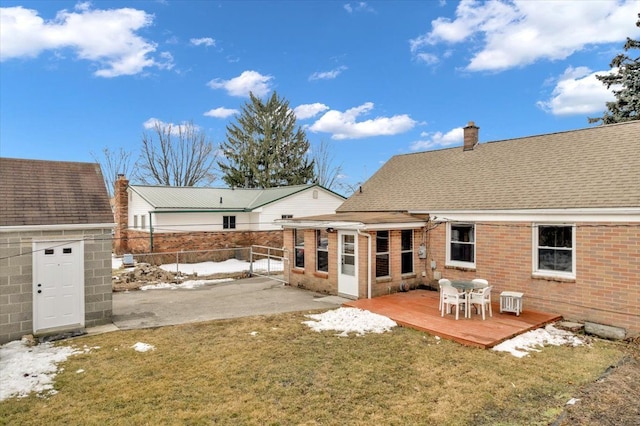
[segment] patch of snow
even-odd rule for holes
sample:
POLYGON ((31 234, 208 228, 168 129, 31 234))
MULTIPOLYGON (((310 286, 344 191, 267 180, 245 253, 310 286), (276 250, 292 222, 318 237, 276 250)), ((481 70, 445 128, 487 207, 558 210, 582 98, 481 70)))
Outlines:
POLYGON ((556 328, 552 323, 545 327, 537 329, 524 333, 497 345, 492 348, 495 351, 500 351, 509 352, 513 355, 520 358, 526 356, 531 352, 540 352, 542 347, 549 345, 559 346, 564 345, 579 346, 585 344, 581 338, 570 332, 556 328))
MULTIPOLYGON (((213 261, 186 264, 182 263, 176 264, 176 263, 160 265, 160 268, 166 271, 173 272, 178 272, 189 275, 196 274, 205 276, 220 273, 231 273, 249 271, 251 267, 250 262, 233 259, 229 259, 222 262, 211 262, 213 261)), ((281 271, 283 267, 282 261, 263 259, 253 262, 253 270, 267 270, 267 266, 273 271, 281 271)))
POLYGON ((328 330, 342 331, 337 335, 346 337, 351 332, 361 336, 369 332, 378 333, 382 333, 390 330, 397 325, 395 322, 387 317, 356 308, 340 308, 319 314, 305 315, 316 321, 304 321, 303 323, 318 332, 328 330))
POLYGON ((141 286, 139 290, 146 290, 169 289, 173 290, 178 289, 194 289, 208 285, 233 281, 235 280, 232 278, 223 278, 225 279, 205 280, 189 280, 179 284, 171 283, 162 283, 150 285, 141 286))
POLYGON ((574 405, 581 400, 576 398, 572 398, 565 404, 568 405, 574 405))
POLYGON ((65 361, 72 355, 89 352, 91 348, 86 347, 82 350, 73 347, 63 346, 55 346, 51 343, 43 343, 32 346, 22 341, 14 341, 0 346, 0 401, 13 397, 23 398, 27 396, 32 392, 42 393, 48 395, 56 394, 53 388, 53 380, 58 370, 57 364, 65 361))
POLYGON ((133 349, 139 352, 144 352, 151 351, 155 350, 155 347, 149 344, 141 342, 138 342, 132 346, 133 349))

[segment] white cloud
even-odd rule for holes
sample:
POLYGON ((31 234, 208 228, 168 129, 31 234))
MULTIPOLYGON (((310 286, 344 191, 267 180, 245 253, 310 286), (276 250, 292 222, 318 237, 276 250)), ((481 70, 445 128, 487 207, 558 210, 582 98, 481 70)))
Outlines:
POLYGON ((451 130, 446 133, 438 132, 430 133, 424 132, 420 135, 422 139, 412 143, 410 148, 414 151, 425 150, 442 147, 447 147, 453 145, 462 144, 464 138, 463 131, 464 133, 462 126, 451 130))
POLYGON ((360 12, 375 12, 375 10, 366 3, 368 2, 361 1, 359 2, 347 3, 343 6, 345 10, 349 13, 360 12))
POLYGON ((606 103, 614 100, 615 98, 612 91, 606 88, 603 83, 596 79, 596 75, 605 75, 616 70, 592 72, 589 68, 583 67, 574 68, 570 67, 565 70, 562 76, 560 76, 549 100, 545 101, 539 101, 536 105, 542 109, 554 115, 569 115, 588 114, 603 111, 606 107, 606 103))
POLYGON ((416 122, 406 114, 389 117, 377 117, 374 119, 358 122, 356 121, 358 117, 371 111, 375 105, 371 101, 359 106, 348 110, 344 112, 333 110, 327 112, 308 129, 314 132, 321 132, 332 133, 332 139, 355 139, 375 136, 388 135, 393 135, 405 132, 409 130, 415 126, 416 122))
POLYGON ((206 38, 192 38, 190 39, 190 43, 196 46, 204 45, 205 46, 215 46, 216 44, 215 40, 214 39, 209 37, 204 37, 206 38))
POLYGON ((315 103, 311 104, 306 104, 300 105, 293 110, 296 118, 301 120, 313 117, 320 113, 325 111, 329 109, 328 106, 321 103, 315 103))
POLYGON ((498 71, 531 64, 541 59, 553 60, 564 59, 589 45, 624 41, 628 35, 640 34, 633 18, 637 13, 638 0, 596 1, 557 1, 545 2, 543 8, 539 2, 524 0, 493 0, 482 2, 474 0, 464 0, 457 6, 455 19, 440 17, 432 22, 432 31, 409 41, 411 50, 416 55, 423 53, 423 49, 433 49, 440 43, 454 44, 461 43, 473 47, 477 41, 479 48, 466 68, 471 71, 491 70, 498 71))
POLYGON ((205 117, 206 116, 217 118, 226 118, 235 114, 239 111, 235 109, 230 109, 222 107, 218 108, 212 109, 204 113, 205 117))
MULTIPOLYGON (((181 132, 185 132, 187 129, 187 125, 186 121, 181 124, 168 123, 163 121, 156 118, 150 118, 143 123, 143 127, 148 130, 152 130, 155 129, 156 125, 159 125, 162 129, 169 130, 172 135, 177 135, 181 132)), ((200 126, 192 125, 192 130, 198 130, 200 126)))
POLYGON ((322 72, 316 72, 312 74, 309 78, 310 81, 317 80, 335 79, 335 78, 348 68, 345 66, 341 66, 337 68, 330 71, 322 72))
POLYGON ((439 62, 439 58, 436 55, 428 53, 420 52, 422 53, 418 53, 414 56, 421 62, 423 62, 427 64, 432 65, 439 62))
POLYGON ((255 71, 245 71, 239 76, 229 80, 215 79, 211 80, 207 85, 213 89, 225 89, 229 95, 240 97, 248 97, 250 92, 259 97, 266 95, 271 91, 271 87, 270 83, 273 78, 272 76, 264 76, 255 71))
POLYGON ((173 65, 172 58, 165 54, 157 60, 150 56, 156 51, 157 45, 137 35, 135 32, 152 24, 154 16, 143 11, 131 8, 100 10, 92 10, 89 3, 79 3, 74 11, 60 10, 52 21, 46 21, 38 15, 38 11, 21 7, 0 8, 0 61, 16 58, 36 58, 40 53, 50 50, 71 49, 78 58, 94 62, 98 67, 95 75, 101 77, 112 77, 138 74, 150 67, 170 69, 173 65))

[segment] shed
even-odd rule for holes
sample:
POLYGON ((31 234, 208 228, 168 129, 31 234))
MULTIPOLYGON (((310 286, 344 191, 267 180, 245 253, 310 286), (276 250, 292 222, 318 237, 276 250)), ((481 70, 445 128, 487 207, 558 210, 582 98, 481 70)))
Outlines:
POLYGON ((0 343, 18 339, 26 334, 45 335, 81 330, 86 327, 109 323, 112 315, 111 255, 114 220, 100 166, 94 163, 70 162, 4 158, 0 158, 0 271, 0 343))

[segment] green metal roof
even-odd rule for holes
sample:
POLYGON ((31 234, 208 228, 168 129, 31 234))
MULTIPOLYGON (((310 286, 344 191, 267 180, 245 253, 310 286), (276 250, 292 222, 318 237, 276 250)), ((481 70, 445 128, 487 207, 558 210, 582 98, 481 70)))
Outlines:
POLYGON ((269 204, 286 197, 313 187, 323 188, 318 185, 311 184, 309 185, 299 185, 262 189, 256 189, 192 187, 150 186, 132 185, 128 187, 140 196, 157 210, 163 209, 172 210, 219 210, 250 211, 269 204))

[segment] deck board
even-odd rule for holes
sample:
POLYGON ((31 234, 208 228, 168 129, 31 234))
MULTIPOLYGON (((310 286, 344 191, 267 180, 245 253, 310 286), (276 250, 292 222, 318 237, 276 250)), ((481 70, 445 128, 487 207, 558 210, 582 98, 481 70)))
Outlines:
POLYGON ((486 320, 482 321, 482 315, 473 313, 471 318, 465 318, 461 311, 459 320, 455 321, 455 314, 447 314, 442 318, 438 308, 439 300, 439 292, 424 290, 413 290, 408 292, 391 294, 370 299, 363 299, 346 302, 342 306, 358 308, 389 317, 397 323, 402 326, 427 332, 431 334, 469 346, 484 348, 490 348, 505 340, 561 319, 561 315, 525 309, 518 317, 512 313, 499 313, 499 303, 492 303, 493 318, 486 311, 486 320))

